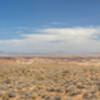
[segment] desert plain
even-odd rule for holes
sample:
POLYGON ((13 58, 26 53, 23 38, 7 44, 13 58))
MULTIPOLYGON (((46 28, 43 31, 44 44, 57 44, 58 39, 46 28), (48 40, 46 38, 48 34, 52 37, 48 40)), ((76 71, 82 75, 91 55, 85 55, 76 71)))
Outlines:
POLYGON ((46 55, 0 55, 0 100, 100 100, 100 54, 92 55, 93 54, 79 55, 51 55, 46 55))

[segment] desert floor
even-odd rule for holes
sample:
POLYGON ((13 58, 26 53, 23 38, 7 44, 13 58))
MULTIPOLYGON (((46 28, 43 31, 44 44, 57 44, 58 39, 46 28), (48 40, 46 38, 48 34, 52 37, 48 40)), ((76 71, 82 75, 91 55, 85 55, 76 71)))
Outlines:
POLYGON ((79 61, 81 60, 70 60, 70 61, 63 59, 65 60, 48 59, 36 58, 34 59, 21 59, 13 60, 9 59, 5 60, 6 59, 0 59, 0 100, 100 100, 100 61, 99 59, 85 60, 79 61))

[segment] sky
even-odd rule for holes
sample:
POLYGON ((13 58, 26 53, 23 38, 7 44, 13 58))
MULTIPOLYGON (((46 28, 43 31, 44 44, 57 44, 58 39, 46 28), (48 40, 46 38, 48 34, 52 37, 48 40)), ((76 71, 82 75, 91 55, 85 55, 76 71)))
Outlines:
POLYGON ((9 53, 96 53, 100 52, 100 0, 0 0, 0 52, 9 53))

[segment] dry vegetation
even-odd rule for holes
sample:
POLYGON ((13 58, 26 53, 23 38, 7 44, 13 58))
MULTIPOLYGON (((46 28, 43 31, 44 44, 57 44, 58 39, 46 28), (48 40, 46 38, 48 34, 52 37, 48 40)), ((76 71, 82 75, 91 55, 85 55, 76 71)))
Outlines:
POLYGON ((100 100, 100 61, 99 59, 95 59, 82 61, 71 60, 73 61, 51 59, 42 59, 36 58, 34 59, 28 60, 23 59, 17 60, 0 60, 0 100, 100 100))

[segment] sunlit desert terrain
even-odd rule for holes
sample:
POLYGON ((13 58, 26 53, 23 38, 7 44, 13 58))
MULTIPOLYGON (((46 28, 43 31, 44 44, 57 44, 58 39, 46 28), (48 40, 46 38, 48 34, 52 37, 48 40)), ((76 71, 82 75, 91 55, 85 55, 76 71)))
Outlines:
POLYGON ((14 56, 2 55, 1 54, 0 63, 0 100, 100 100, 100 57, 97 53, 97 55, 69 55, 65 56, 65 55, 60 56, 56 55, 57 56, 49 55, 44 56, 42 55, 35 55, 34 57, 30 56, 23 56, 25 57, 18 56, 12 55, 14 56))

